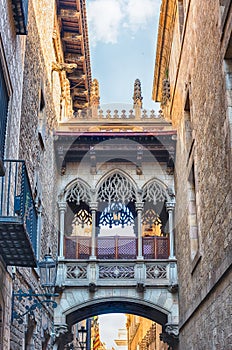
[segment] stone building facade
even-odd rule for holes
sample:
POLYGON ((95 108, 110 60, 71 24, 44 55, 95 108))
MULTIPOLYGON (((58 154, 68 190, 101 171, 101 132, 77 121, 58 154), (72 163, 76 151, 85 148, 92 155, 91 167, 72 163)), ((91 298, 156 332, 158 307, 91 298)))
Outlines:
MULTIPOLYGON (((1 14, 0 25, 1 110, 1 150, 0 163, 1 175, 0 234, 1 238, 0 285, 0 350, 35 349, 51 349, 53 345, 53 310, 50 305, 43 304, 41 309, 36 308, 32 313, 26 313, 28 307, 32 305, 35 300, 13 298, 12 295, 20 290, 26 293, 31 289, 34 293, 45 293, 40 284, 40 277, 36 264, 47 252, 56 258, 58 247, 58 223, 56 182, 57 178, 57 173, 53 143, 54 139, 53 132, 62 116, 66 118, 68 114, 73 113, 72 104, 66 70, 70 65, 63 65, 64 59, 64 54, 59 34, 61 30, 58 24, 58 12, 59 1, 30 1, 22 0, 10 1, 0 0, 0 7, 1 14), (23 217, 24 223, 17 224, 23 210, 28 210, 25 215, 29 214, 31 206, 36 224, 30 232, 28 227, 32 227, 32 221, 27 228, 28 222, 26 216, 23 217), (20 192, 20 203, 26 206, 29 200, 31 204, 29 208, 23 207, 16 209, 16 199, 15 194, 20 192), (22 236, 21 241, 14 241, 14 233, 11 228, 14 223, 22 236), (21 315, 25 313, 22 324, 12 317, 13 311, 21 315), (9 182, 8 192, 3 192, 3 188, 9 182), (9 203, 6 215, 4 211, 5 202, 9 203), (27 245, 26 255, 19 255, 27 245), (25 203, 21 200, 26 192, 25 203), (22 259, 29 257, 26 262, 22 259)), ((35 297, 36 302, 40 301, 42 297, 35 297)))
POLYGON ((232 2, 226 0, 210 1, 186 0, 182 1, 162 0, 160 17, 153 91, 153 99, 161 103, 165 118, 170 121, 177 130, 177 143, 175 165, 176 213, 175 218, 175 235, 176 255, 178 263, 180 318, 179 328, 180 336, 179 349, 228 349, 232 347, 231 327, 232 287, 231 280, 232 274, 231 267, 232 259, 231 194, 231 98, 232 2))
POLYGON ((148 319, 139 316, 131 315, 127 315, 127 321, 126 325, 127 329, 128 347, 128 350, 164 350, 168 349, 168 345, 163 343, 160 339, 160 333, 162 333, 162 326, 148 319))

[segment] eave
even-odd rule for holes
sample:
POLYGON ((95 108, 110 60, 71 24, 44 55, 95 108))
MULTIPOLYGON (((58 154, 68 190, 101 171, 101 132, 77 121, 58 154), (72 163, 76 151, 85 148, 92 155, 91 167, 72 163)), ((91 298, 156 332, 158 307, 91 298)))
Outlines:
POLYGON ((162 81, 166 76, 170 58, 174 25, 175 16, 174 15, 176 11, 176 0, 162 0, 159 22, 157 43, 156 50, 156 57, 154 73, 153 88, 152 95, 152 99, 157 102, 161 102, 162 96, 162 81))
POLYGON ((74 112, 76 112, 80 109, 88 107, 90 98, 91 76, 90 60, 89 47, 86 9, 85 0, 57 0, 57 7, 60 26, 61 38, 63 49, 65 63, 77 64, 77 68, 66 74, 70 82, 70 88, 74 112))

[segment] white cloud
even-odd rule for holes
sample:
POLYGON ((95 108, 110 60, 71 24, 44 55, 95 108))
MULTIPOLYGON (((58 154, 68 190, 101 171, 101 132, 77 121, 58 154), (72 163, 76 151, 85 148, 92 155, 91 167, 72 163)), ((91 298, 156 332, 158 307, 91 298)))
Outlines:
POLYGON ((134 33, 140 29, 145 27, 148 21, 155 17, 155 14, 159 15, 160 0, 92 0, 88 2, 88 16, 90 39, 92 45, 95 46, 98 41, 106 43, 117 43, 121 27, 126 28, 134 33))
POLYGON ((157 6, 158 2, 155 0, 128 0, 126 9, 127 13, 127 24, 130 29, 134 32, 146 26, 147 22, 154 17, 157 11, 157 6))
POLYGON ((123 14, 121 8, 121 1, 117 0, 95 0, 90 2, 89 1, 88 10, 88 18, 90 30, 91 43, 94 45, 99 41, 106 43, 116 43, 118 38, 120 24, 124 15, 123 14))

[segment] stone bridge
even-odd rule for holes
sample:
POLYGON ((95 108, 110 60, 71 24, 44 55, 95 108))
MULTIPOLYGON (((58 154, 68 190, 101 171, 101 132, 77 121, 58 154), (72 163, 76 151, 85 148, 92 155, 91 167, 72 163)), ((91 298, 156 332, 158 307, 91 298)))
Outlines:
POLYGON ((126 261, 114 260, 90 260, 86 261, 68 260, 59 260, 58 269, 57 288, 60 292, 57 300, 58 306, 55 310, 55 328, 58 337, 67 333, 72 325, 82 320, 96 315, 110 313, 130 313, 149 318, 163 326, 163 332, 169 337, 176 337, 178 334, 178 311, 176 259, 156 260, 139 260, 135 259, 126 261))

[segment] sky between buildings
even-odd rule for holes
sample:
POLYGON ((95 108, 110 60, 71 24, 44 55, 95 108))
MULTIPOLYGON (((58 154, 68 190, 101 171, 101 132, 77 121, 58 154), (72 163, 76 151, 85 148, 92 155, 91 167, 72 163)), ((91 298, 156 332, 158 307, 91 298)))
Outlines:
POLYGON ((98 79, 100 85, 101 107, 112 110, 117 109, 120 111, 125 106, 126 111, 133 107, 133 96, 134 82, 136 78, 140 79, 142 88, 143 104, 143 109, 159 109, 159 104, 155 104, 151 97, 154 71, 156 43, 159 14, 161 0, 87 0, 87 11, 92 77, 98 79))

